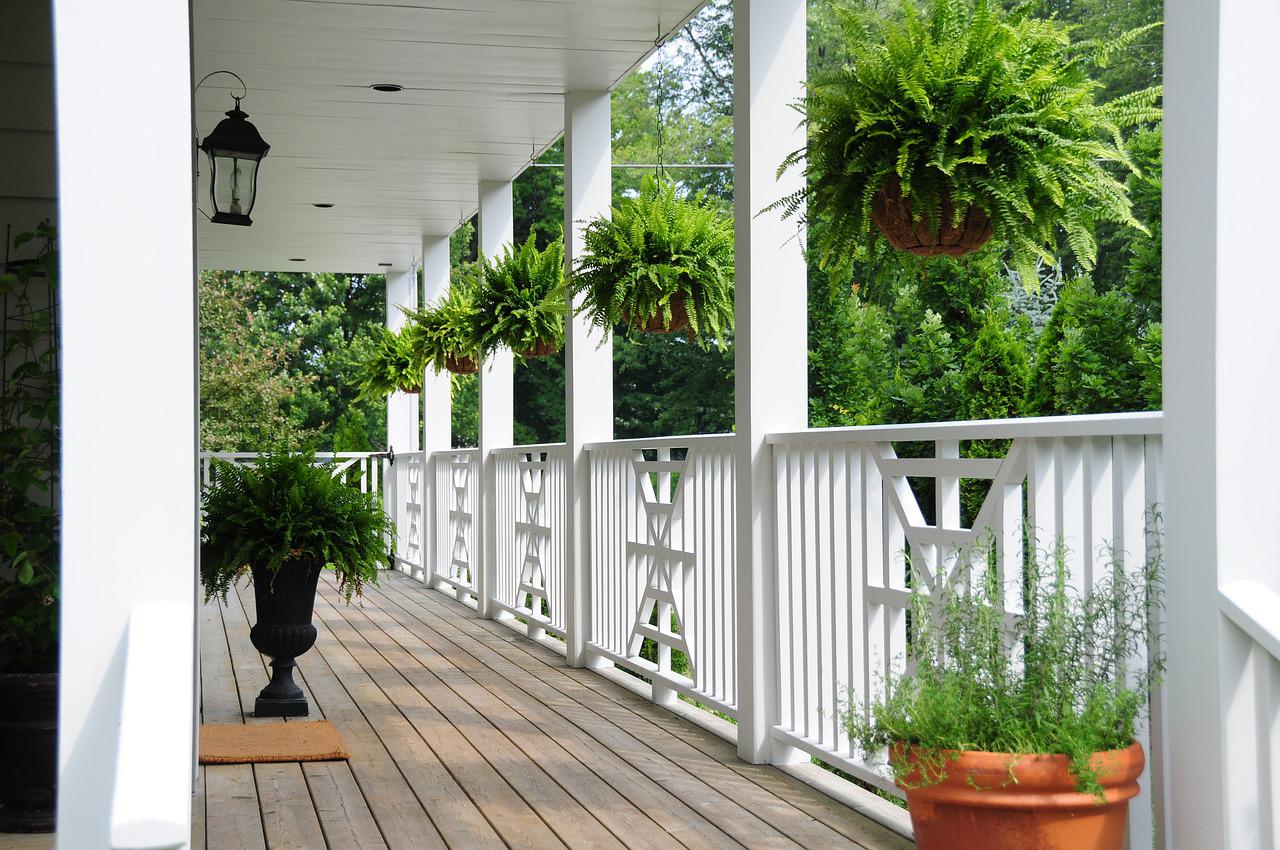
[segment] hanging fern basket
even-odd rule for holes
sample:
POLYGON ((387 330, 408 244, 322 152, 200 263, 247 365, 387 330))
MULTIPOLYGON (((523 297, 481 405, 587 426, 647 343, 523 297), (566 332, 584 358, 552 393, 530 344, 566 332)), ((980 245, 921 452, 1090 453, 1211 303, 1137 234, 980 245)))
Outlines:
POLYGON ((461 356, 449 356, 445 358, 445 368, 451 373, 463 375, 476 373, 479 369, 479 365, 477 361, 471 357, 461 356))
POLYGON ((409 387, 401 386, 398 388, 399 392, 410 395, 418 395, 420 392, 420 388, 416 387, 409 387))
POLYGON ((674 333, 688 330, 690 322, 686 301, 686 296, 682 293, 678 292, 672 295, 668 303, 671 310, 671 320, 669 325, 664 322, 664 316, 661 311, 645 320, 640 317, 633 317, 624 312, 622 316, 623 323, 637 330, 652 333, 674 333))
POLYGON ((872 220, 893 248, 919 256, 928 257, 942 255, 958 257, 977 251, 993 237, 993 225, 987 213, 976 205, 971 205, 957 220, 954 207, 948 198, 942 202, 937 228, 931 228, 923 217, 916 218, 913 201, 903 196, 899 182, 895 176, 875 196, 872 208, 872 220))
POLYGON ((530 359, 542 358, 556 354, 560 349, 560 345, 554 342, 539 341, 533 348, 517 352, 521 358, 530 359))

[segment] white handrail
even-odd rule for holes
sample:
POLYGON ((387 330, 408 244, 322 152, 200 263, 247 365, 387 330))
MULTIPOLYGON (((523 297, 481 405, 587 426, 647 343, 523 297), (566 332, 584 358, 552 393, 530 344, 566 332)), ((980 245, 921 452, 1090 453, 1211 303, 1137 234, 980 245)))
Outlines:
POLYGON ((157 695, 157 679, 169 678, 180 687, 189 679, 181 674, 193 666, 188 645, 172 638, 193 628, 190 612, 177 605, 158 603, 136 607, 132 612, 126 634, 123 687, 111 819, 111 847, 115 850, 178 850, 190 842, 190 789, 171 781, 172 776, 190 772, 192 740, 191 715, 171 710, 170 703, 157 695))
POLYGON ((1079 415, 894 425, 883 425, 812 429, 796 432, 770 434, 766 439, 771 444, 788 444, 883 441, 1011 439, 1052 437, 1127 436, 1160 435, 1163 429, 1163 415, 1161 411, 1133 413, 1079 415))
POLYGON ((656 437, 635 438, 589 443, 584 447, 589 451, 625 448, 680 448, 696 445, 728 441, 734 439, 735 434, 731 433, 723 434, 670 436, 656 437))
POLYGON ((1220 588, 1220 610, 1238 627, 1275 659, 1280 661, 1280 595, 1264 584, 1249 580, 1234 582, 1220 588))

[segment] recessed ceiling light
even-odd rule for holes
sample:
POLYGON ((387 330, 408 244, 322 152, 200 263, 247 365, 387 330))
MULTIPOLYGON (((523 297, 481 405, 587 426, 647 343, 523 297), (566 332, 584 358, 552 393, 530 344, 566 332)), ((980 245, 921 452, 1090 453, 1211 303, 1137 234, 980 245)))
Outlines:
POLYGON ((377 264, 381 267, 388 267, 388 268, 393 266, 393 263, 387 262, 381 262, 377 264))
POLYGON ((369 88, 377 92, 390 93, 397 93, 403 91, 403 86, 398 84, 390 83, 377 83, 369 86, 369 88))
POLYGON ((329 209, 334 207, 334 203, 312 203, 313 207, 324 209, 329 209))
POLYGON ((290 263, 291 262, 306 262, 306 258, 289 258, 290 263))

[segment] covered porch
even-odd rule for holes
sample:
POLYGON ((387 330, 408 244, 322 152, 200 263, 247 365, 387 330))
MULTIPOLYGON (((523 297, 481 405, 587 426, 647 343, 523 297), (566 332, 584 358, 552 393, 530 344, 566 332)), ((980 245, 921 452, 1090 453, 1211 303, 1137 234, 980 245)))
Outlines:
POLYGON ((1268 246, 1275 171, 1250 168, 1260 115, 1280 71, 1267 37, 1280 27, 1277 10, 1241 0, 1168 0, 1164 413, 831 429, 807 429, 806 267, 795 223, 760 211, 798 185, 776 167, 800 143, 793 106, 806 80, 806 0, 737 0, 734 20, 735 432, 614 440, 612 351, 580 317, 567 321, 564 443, 513 445, 513 356, 499 352, 481 367, 479 448, 451 446, 449 378, 427 375, 419 407, 401 392, 388 399, 388 457, 367 458, 365 488, 380 493, 399 530, 395 566, 360 605, 346 606, 323 584, 314 619, 321 639, 299 664, 312 707, 344 732, 350 763, 196 767, 193 737, 199 721, 255 723, 246 711, 266 669, 248 639, 253 595, 237 591, 226 608, 200 605, 195 299, 191 273, 201 268, 345 270, 387 274, 387 320, 449 290, 451 230, 476 213, 482 255, 514 240, 512 180, 563 133, 566 261, 583 254, 582 222, 610 209, 612 170, 611 87, 697 9, 696 0, 428 3, 212 0, 206 2, 54 0, 63 318, 63 480, 59 844, 60 848, 781 846, 890 848, 910 846, 907 818, 866 786, 892 793, 892 782, 854 746, 839 719, 851 688, 863 693, 901 665, 909 634, 903 552, 932 564, 994 531, 1001 565, 1023 564, 1028 528, 1070 542, 1073 586, 1090 587, 1100 544, 1117 544, 1126 570, 1163 551, 1168 582, 1168 678, 1141 733, 1150 761, 1130 817, 1129 845, 1196 850, 1273 846, 1277 840, 1280 597, 1269 534, 1280 454, 1259 449, 1258 432, 1280 415, 1273 373, 1280 339, 1268 325, 1280 307, 1268 246), (253 228, 216 227, 197 212, 207 196, 192 144, 230 105, 222 88, 193 88, 204 74, 229 67, 250 82, 245 108, 271 143, 253 228), (103 167, 102 129, 116 120, 120 96, 147 81, 146 101, 129 116, 148 154, 122 192, 120 169, 103 167), (148 435, 146 474, 124 475, 110 457, 148 435), (961 523, 961 482, 984 482, 978 517, 961 523), (936 502, 923 511, 909 480, 931 479, 936 502), (998 445, 985 457, 961 455, 962 444, 998 445), (931 448, 922 456, 898 456, 906 442, 931 448))

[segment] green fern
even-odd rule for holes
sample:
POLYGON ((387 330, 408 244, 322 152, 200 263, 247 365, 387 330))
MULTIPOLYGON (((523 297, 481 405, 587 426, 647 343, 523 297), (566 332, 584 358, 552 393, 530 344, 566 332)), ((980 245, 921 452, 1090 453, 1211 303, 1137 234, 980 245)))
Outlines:
POLYGON ((723 349, 734 323, 734 252, 733 223, 703 194, 681 198, 674 183, 650 177, 645 180, 637 197, 624 199, 608 216, 591 221, 585 231, 586 254, 574 269, 568 285, 573 295, 584 297, 579 312, 588 316, 593 324, 607 334, 622 323, 630 331, 658 318, 665 329, 672 329, 672 299, 682 295, 689 320, 688 336, 704 348, 713 343, 723 349))
POLYGON ((261 456, 251 467, 213 459, 210 484, 204 495, 200 570, 206 598, 225 597, 236 581, 256 566, 265 568, 273 577, 280 568, 325 566, 334 569, 346 600, 361 594, 365 582, 377 583, 377 571, 388 563, 390 542, 394 540, 395 524, 372 496, 332 475, 332 465, 318 463, 313 450, 295 453, 272 453, 261 456))
POLYGON ((381 328, 375 335, 372 351, 359 365, 360 387, 359 398, 364 399, 377 399, 396 391, 417 392, 421 390, 424 374, 423 364, 415 359, 408 334, 381 328))
POLYGON ((1059 22, 1028 17, 1026 5, 1006 14, 997 0, 928 0, 922 11, 917 0, 900 0, 900 14, 886 21, 846 6, 838 11, 849 61, 813 79, 802 105, 808 132, 808 146, 787 156, 778 172, 803 166, 809 185, 773 205, 787 215, 827 221, 820 245, 822 264, 842 268, 866 239, 876 239, 871 213, 876 195, 896 177, 917 218, 937 229, 945 202, 951 201, 957 225, 972 204, 986 212, 1024 282, 1034 286, 1037 259, 1052 263, 1060 229, 1083 268, 1091 269, 1096 257, 1095 224, 1105 220, 1145 230, 1133 216, 1126 189, 1107 167, 1110 162, 1136 172, 1122 138, 1123 129, 1159 119, 1161 88, 1155 86, 1102 104, 1095 100, 1100 85, 1089 74, 1149 29, 1131 30, 1106 43, 1071 41, 1069 27, 1059 22))
POLYGON ((564 282, 564 245, 562 239, 556 239, 539 252, 532 233, 523 245, 505 249, 501 255, 491 260, 482 259, 481 283, 475 295, 475 336, 483 352, 487 353, 505 345, 519 356, 544 345, 558 350, 563 345, 567 310, 564 282))
POLYGON ((445 297, 425 308, 405 311, 408 321, 404 331, 414 362, 424 366, 429 365, 438 373, 446 369, 446 362, 451 359, 470 359, 478 361, 483 358, 477 333, 476 310, 474 296, 479 284, 473 272, 454 281, 445 297))

